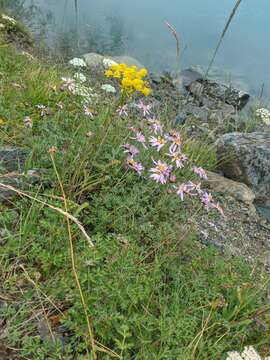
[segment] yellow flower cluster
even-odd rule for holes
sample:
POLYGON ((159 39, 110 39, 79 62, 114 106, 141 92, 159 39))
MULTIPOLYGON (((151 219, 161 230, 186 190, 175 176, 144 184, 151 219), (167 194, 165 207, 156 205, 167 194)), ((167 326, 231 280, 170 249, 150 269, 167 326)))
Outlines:
POLYGON ((147 71, 144 67, 138 71, 136 66, 129 67, 125 64, 120 64, 118 65, 114 64, 105 72, 105 76, 108 77, 119 79, 122 89, 128 93, 131 93, 135 91, 141 92, 144 96, 148 96, 151 92, 151 90, 145 80, 142 79, 147 75, 147 71))

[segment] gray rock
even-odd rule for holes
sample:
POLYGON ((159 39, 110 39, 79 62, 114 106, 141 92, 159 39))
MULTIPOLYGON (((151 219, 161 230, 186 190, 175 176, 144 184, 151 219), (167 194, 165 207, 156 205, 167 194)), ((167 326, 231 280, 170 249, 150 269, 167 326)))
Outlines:
POLYGON ((253 192, 246 184, 234 181, 230 179, 224 177, 218 174, 213 172, 207 171, 207 175, 208 179, 205 182, 210 188, 217 192, 223 193, 233 197, 237 200, 247 204, 249 205, 252 204, 255 199, 255 195, 253 192))
POLYGON ((180 126, 185 124, 186 120, 188 116, 186 112, 185 111, 181 111, 175 118, 174 123, 174 125, 180 125, 180 126))
POLYGON ((13 187, 19 190, 22 190, 30 187, 39 183, 41 179, 40 176, 39 172, 35 170, 29 170, 28 172, 24 173, 20 173, 14 172, 6 174, 0 177, 0 183, 4 184, 0 186, 0 203, 4 203, 9 201, 18 196, 18 193, 4 186, 3 185, 5 185, 13 187))
POLYGON ((203 78, 202 74, 201 73, 190 68, 188 69, 184 69, 186 70, 181 71, 180 75, 182 79, 182 83, 184 87, 188 87, 189 86, 193 83, 199 80, 202 80, 203 78))
POLYGON ((4 229, 0 229, 0 246, 4 246, 6 244, 9 233, 7 229, 3 228, 4 229))
POLYGON ((236 113, 235 108, 231 105, 229 105, 224 103, 220 105, 220 107, 210 111, 209 120, 213 122, 221 125, 225 123, 228 120, 233 119, 236 113))
POLYGON ((38 330, 40 337, 41 340, 46 342, 48 343, 51 350, 53 350, 55 347, 57 343, 61 345, 61 349, 63 353, 68 343, 68 337, 65 336, 66 328, 63 326, 59 326, 55 329, 53 330, 49 327, 47 322, 45 319, 41 319, 38 323, 38 330))
POLYGON ((252 189, 255 194, 257 200, 263 203, 270 201, 270 134, 266 133, 255 132, 250 134, 240 133, 231 133, 223 135, 216 143, 218 159, 220 163, 220 168, 223 172, 225 176, 231 179, 245 183, 252 189))
POLYGON ((224 102, 232 106, 238 110, 240 110, 245 107, 250 97, 248 93, 242 91, 231 86, 229 86, 219 83, 207 80, 199 80, 194 82, 193 82, 186 87, 194 96, 199 97, 204 97, 206 96, 210 98, 215 100, 224 102))
POLYGON ((102 55, 95 53, 87 53, 82 56, 88 67, 93 68, 97 68, 95 67, 102 66, 103 64, 104 55, 103 57, 102 55))
POLYGON ((196 105, 192 103, 187 103, 189 104, 182 104, 179 110, 180 110, 174 121, 174 125, 183 125, 185 124, 187 119, 191 117, 192 118, 200 121, 205 123, 208 121, 209 111, 206 107, 201 107, 196 105))
POLYGON ((208 109, 204 107, 200 107, 192 104, 188 104, 184 107, 183 111, 187 113, 189 115, 203 122, 207 122, 209 113, 208 109))
POLYGON ((20 171, 24 169, 26 159, 29 153, 26 149, 22 149, 14 147, 4 147, 0 148, 0 172, 2 173, 7 172, 20 171))

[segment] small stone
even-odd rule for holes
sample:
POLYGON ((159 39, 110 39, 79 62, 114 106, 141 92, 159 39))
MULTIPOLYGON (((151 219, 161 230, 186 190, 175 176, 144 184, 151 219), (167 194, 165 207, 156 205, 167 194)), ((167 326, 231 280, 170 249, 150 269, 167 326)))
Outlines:
POLYGON ((104 56, 101 55, 96 53, 87 53, 82 56, 84 60, 89 68, 97 68, 99 66, 103 66, 103 62, 104 56))
POLYGON ((198 80, 202 80, 203 79, 203 75, 201 73, 190 68, 189 68, 182 71, 181 71, 180 75, 182 79, 182 83, 184 87, 188 87, 189 86, 193 83, 198 80))
POLYGON ((187 114, 186 112, 182 111, 175 117, 174 124, 175 125, 184 125, 188 115, 187 114))
POLYGON ((19 194, 8 187, 5 187, 5 185, 15 188, 17 190, 22 190, 26 188, 28 188, 39 183, 41 179, 39 171, 35 170, 29 170, 28 172, 24 173, 20 173, 14 172, 6 174, 3 176, 1 176, 1 180, 0 182, 4 185, 0 186, 0 203, 5 203, 11 200, 19 194))
POLYGON ((9 234, 7 230, 8 229, 3 228, 5 229, 0 229, 0 246, 4 246, 6 244, 7 240, 7 238, 9 234))
POLYGON ((29 153, 26 149, 24 149, 13 147, 4 147, 0 148, 0 172, 8 172, 19 171, 23 169, 25 165, 26 159, 29 153))

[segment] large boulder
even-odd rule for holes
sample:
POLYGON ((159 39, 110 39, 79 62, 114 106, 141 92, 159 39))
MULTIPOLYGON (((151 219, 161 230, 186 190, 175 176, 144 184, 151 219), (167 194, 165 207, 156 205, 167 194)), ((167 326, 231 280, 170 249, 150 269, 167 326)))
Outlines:
POLYGON ((205 98, 212 102, 215 105, 210 107, 216 107, 215 103, 222 102, 232 106, 237 110, 241 110, 248 102, 250 97, 248 93, 239 89, 234 86, 221 83, 221 82, 205 79, 203 74, 191 68, 182 71, 180 75, 182 84, 187 91, 197 98, 201 99, 205 98))
POLYGON ((220 168, 226 177, 247 184, 254 192, 257 200, 264 203, 270 202, 270 134, 261 132, 247 133, 231 133, 223 135, 217 142, 217 153, 220 164, 220 168))
POLYGON ((124 55, 122 56, 108 57, 110 58, 116 62, 120 64, 120 63, 124 63, 128 66, 135 66, 139 69, 144 68, 144 65, 142 64, 136 59, 130 56, 124 55))
POLYGON ((87 53, 82 56, 82 57, 86 63, 89 68, 96 68, 102 66, 103 66, 103 60, 106 59, 110 59, 120 64, 120 63, 124 63, 128 66, 137 66, 138 70, 144 67, 138 60, 132 57, 127 55, 117 56, 105 56, 95 53, 87 53))

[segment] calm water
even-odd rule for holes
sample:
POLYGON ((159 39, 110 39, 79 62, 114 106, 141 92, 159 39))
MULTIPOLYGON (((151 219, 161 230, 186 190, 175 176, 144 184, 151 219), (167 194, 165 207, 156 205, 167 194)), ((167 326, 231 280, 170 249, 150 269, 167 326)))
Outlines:
MULTIPOLYGON (((175 65, 175 41, 164 23, 165 19, 176 28, 181 38, 182 54, 181 66, 198 65, 207 66, 225 23, 235 3, 235 0, 83 0, 77 0, 77 13, 75 9, 75 0, 36 0, 33 2, 42 9, 43 18, 42 22, 45 27, 45 39, 53 50, 65 56, 78 55, 82 53, 94 51, 110 54, 128 54, 135 57, 152 70, 163 70, 172 69, 175 65)), ((264 95, 270 96, 270 49, 267 45, 270 37, 270 0, 243 0, 226 36, 216 59, 215 64, 216 73, 223 77, 231 78, 236 82, 253 93, 259 95, 263 82, 265 85, 264 95)), ((39 19, 33 27, 37 30, 42 25, 39 19)))

